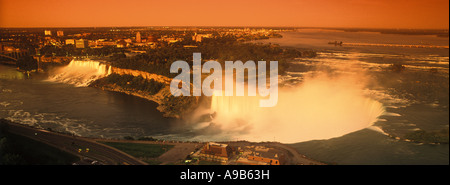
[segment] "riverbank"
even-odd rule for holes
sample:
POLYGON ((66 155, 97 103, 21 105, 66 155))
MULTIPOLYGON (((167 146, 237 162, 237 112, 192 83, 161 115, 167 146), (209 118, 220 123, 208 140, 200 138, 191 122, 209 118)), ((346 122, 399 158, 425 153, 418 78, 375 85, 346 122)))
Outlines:
MULTIPOLYGON (((138 90, 135 88, 131 88, 120 86, 117 82, 111 83, 106 77, 96 80, 88 86, 97 88, 108 91, 118 92, 142 98, 151 101, 156 102, 158 105, 157 110, 163 113, 163 117, 170 117, 180 119, 184 117, 184 115, 189 114, 198 104, 198 98, 194 97, 174 97, 170 92, 170 86, 167 84, 163 84, 163 87, 155 93, 156 92, 150 92, 147 90, 138 90)), ((134 81, 130 81, 125 84, 128 85, 133 85, 134 81)))
POLYGON ((0 119, 0 165, 68 165, 80 160, 80 158, 76 156, 61 150, 57 148, 27 137, 20 134, 10 133, 9 128, 12 123, 9 121, 4 119, 0 119))
MULTIPOLYGON (((207 143, 203 142, 190 142, 176 141, 154 140, 150 141, 142 140, 112 139, 107 139, 88 137, 81 137, 66 133, 61 133, 50 130, 39 129, 32 127, 12 122, 4 119, 0 119, 0 131, 14 134, 25 138, 39 144, 34 147, 45 145, 46 148, 50 147, 54 152, 53 157, 57 158, 66 155, 72 155, 69 162, 63 164, 68 164, 74 162, 78 157, 80 161, 72 164, 82 164, 86 165, 93 164, 120 165, 143 165, 147 164, 156 165, 156 164, 163 165, 184 165, 186 157, 192 155, 192 153, 197 152, 207 143)), ((233 148, 237 155, 237 149, 249 150, 252 149, 270 149, 283 156, 287 165, 297 165, 301 164, 312 165, 324 165, 325 163, 309 158, 301 154, 293 148, 287 145, 276 142, 263 142, 231 141, 229 142, 220 142, 233 148)), ((229 164, 235 164, 230 162, 235 160, 242 155, 231 156, 229 164)), ((27 153, 27 155, 33 156, 35 153, 27 153)), ((22 145, 23 143, 17 143, 22 145)))

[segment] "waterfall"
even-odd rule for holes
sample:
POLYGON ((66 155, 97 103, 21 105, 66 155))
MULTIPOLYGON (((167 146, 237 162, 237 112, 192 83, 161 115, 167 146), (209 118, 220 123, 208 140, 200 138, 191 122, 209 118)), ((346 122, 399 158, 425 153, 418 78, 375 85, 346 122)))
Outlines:
POLYGON ((360 86, 356 85, 352 82, 341 79, 340 80, 324 79, 310 79, 299 87, 291 89, 280 89, 278 104, 273 108, 259 107, 258 103, 260 99, 266 97, 232 96, 213 96, 211 100, 211 106, 210 111, 216 113, 213 122, 220 127, 222 135, 218 134, 212 137, 232 139, 242 139, 252 141, 276 141, 288 143, 292 143, 320 139, 328 139, 340 136, 372 126, 385 111, 383 105, 379 102, 365 95, 360 86))
POLYGON ((84 86, 88 86, 92 82, 98 79, 106 76, 111 74, 111 67, 101 62, 88 60, 89 61, 76 60, 72 60, 68 65, 57 70, 49 77, 49 81, 65 83, 69 84, 73 84, 79 87, 84 86))

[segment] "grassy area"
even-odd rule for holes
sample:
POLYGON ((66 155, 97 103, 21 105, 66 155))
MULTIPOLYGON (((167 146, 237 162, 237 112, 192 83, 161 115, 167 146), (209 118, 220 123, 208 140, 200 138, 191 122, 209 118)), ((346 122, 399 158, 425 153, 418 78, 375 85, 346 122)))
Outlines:
POLYGON ((132 143, 112 142, 100 142, 107 145, 118 149, 130 155, 140 159, 147 163, 151 165, 156 165, 161 163, 155 159, 167 151, 174 147, 173 145, 148 144, 136 143, 132 143))
POLYGON ((199 165, 221 165, 221 163, 219 162, 212 161, 200 160, 198 164, 199 165))
POLYGON ((76 156, 72 155, 61 150, 37 141, 21 136, 9 133, 6 139, 8 140, 8 154, 2 156, 4 164, 32 165, 69 165, 75 162, 81 160, 76 156), (12 156, 14 158, 9 158, 12 156))

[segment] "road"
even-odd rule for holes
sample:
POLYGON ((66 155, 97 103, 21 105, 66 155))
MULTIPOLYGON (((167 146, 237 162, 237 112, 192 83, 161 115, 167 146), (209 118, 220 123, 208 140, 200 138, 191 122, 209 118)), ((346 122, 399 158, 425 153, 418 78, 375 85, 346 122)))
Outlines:
POLYGON ((270 143, 269 146, 282 148, 290 152, 293 156, 293 160, 292 162, 297 165, 324 165, 326 164, 309 158, 301 154, 296 150, 295 149, 283 144, 279 143, 270 143))
POLYGON ((123 152, 111 147, 94 141, 89 139, 75 136, 71 136, 47 131, 13 123, 8 123, 9 127, 8 131, 12 133, 30 138, 47 144, 51 146, 55 147, 72 154, 78 156, 82 159, 86 158, 100 162, 101 164, 112 165, 145 165, 146 163, 135 158, 123 152))
MULTIPOLYGON (((109 141, 111 140, 97 139, 92 139, 51 132, 46 130, 38 129, 15 123, 9 123, 9 132, 36 140, 57 148, 77 156, 81 159, 85 158, 98 161, 102 164, 111 165, 146 165, 146 163, 117 149, 95 141, 109 141)), ((162 144, 167 144, 174 145, 174 148, 173 148, 157 158, 163 164, 174 164, 182 160, 193 151, 203 145, 201 143, 165 142, 162 144)), ((281 148, 292 154, 291 160, 291 164, 317 165, 322 165, 325 164, 308 158, 300 154, 294 149, 286 145, 279 143, 266 143, 267 147, 281 148)), ((114 142, 124 142, 154 144, 161 144, 161 141, 119 141, 114 142)), ((236 145, 236 142, 231 142, 236 145)), ((251 144, 246 142, 244 143, 251 144)))

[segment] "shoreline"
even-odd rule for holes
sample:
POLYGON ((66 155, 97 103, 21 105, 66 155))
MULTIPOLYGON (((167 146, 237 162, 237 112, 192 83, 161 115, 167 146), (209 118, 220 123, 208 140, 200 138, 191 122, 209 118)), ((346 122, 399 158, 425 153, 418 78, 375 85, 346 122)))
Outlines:
MULTIPOLYGON (((155 159, 164 159, 162 165, 169 164, 168 162, 174 162, 173 156, 175 155, 182 160, 189 151, 185 151, 188 144, 192 150, 211 141, 202 142, 196 141, 158 140, 154 141, 138 140, 116 139, 109 139, 92 137, 76 136, 72 134, 63 132, 58 132, 51 130, 41 129, 31 126, 18 123, 2 118, 0 120, 8 125, 8 132, 26 137, 59 149, 70 154, 80 157, 80 161, 88 159, 96 159, 101 160, 104 164, 135 165, 148 165, 148 163, 144 162, 138 157, 129 154, 119 149, 103 144, 102 142, 149 144, 168 145, 173 145, 178 148, 182 147, 182 150, 170 150, 164 153, 155 159), (84 143, 85 145, 89 145, 90 150, 106 151, 108 155, 100 155, 96 153, 89 152, 81 153, 76 149, 80 143, 84 143), (58 140, 48 140, 48 137, 59 138, 58 140), (176 154, 182 152, 184 155, 176 154), (76 142, 76 146, 72 144, 76 142)), ((284 165, 328 165, 326 163, 310 158, 300 153, 289 145, 278 142, 261 142, 239 141, 225 141, 220 143, 239 146, 243 145, 258 146, 264 146, 273 148, 285 152, 286 155, 293 155, 289 159, 290 163, 284 165)), ((230 164, 221 164, 225 166, 230 164)))
POLYGON ((96 84, 92 83, 87 87, 91 87, 107 91, 122 93, 140 98, 157 103, 159 105, 155 108, 164 115, 162 117, 170 118, 183 119, 184 115, 188 114, 196 108, 199 104, 199 99, 194 97, 195 98, 183 97, 173 97, 170 92, 170 86, 166 85, 159 91, 154 94, 149 94, 148 92, 131 90, 127 90, 115 84, 109 84, 111 83, 106 84, 100 83, 102 84, 96 84))
POLYGON ((170 112, 164 105, 163 100, 164 102, 164 98, 161 94, 163 90, 164 89, 161 90, 157 93, 153 95, 147 95, 143 92, 138 92, 126 90, 116 85, 113 84, 109 84, 105 86, 99 86, 95 85, 93 86, 89 85, 89 87, 93 87, 105 91, 116 92, 125 94, 141 98, 157 103, 159 105, 155 108, 160 112, 163 113, 164 117, 180 119, 180 115, 174 112, 170 112))

